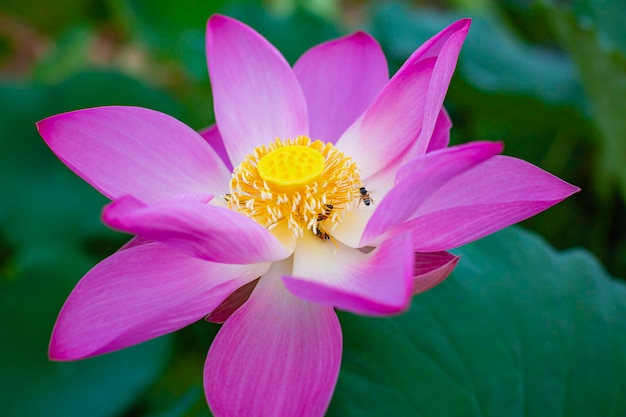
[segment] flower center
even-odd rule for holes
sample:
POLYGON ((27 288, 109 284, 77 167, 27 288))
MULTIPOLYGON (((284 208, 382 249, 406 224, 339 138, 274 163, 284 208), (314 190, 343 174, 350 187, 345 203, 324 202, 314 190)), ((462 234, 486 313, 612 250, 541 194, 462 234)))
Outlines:
POLYGON ((318 140, 314 141, 305 136, 299 136, 294 139, 281 140, 277 139, 268 145, 256 147, 233 172, 230 187, 232 192, 225 197, 229 207, 251 218, 270 230, 283 222, 292 231, 294 237, 302 237, 307 230, 323 240, 331 239, 332 232, 342 219, 345 212, 353 209, 359 197, 360 178, 357 165, 332 145, 318 140))
POLYGON ((278 189, 284 189, 285 191, 294 190, 315 180, 320 177, 324 169, 325 159, 323 155, 317 150, 310 147, 299 145, 289 145, 277 148, 264 155, 258 162, 257 169, 261 178, 278 189))

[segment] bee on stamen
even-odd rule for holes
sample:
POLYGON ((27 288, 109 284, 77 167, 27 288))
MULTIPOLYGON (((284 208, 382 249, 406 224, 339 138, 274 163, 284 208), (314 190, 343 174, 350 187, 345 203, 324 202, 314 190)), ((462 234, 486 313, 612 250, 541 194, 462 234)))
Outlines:
POLYGON ((325 230, 323 226, 318 223, 317 223, 310 229, 312 233, 320 239, 320 240, 325 241, 329 240, 332 241, 335 246, 338 247, 338 245, 334 238, 325 230))
POLYGON ((359 206, 361 201, 367 206, 370 206, 374 201, 370 195, 367 189, 363 186, 362 185, 359 189, 360 195, 359 206))
POLYGON ((317 223, 322 222, 331 216, 335 207, 331 204, 324 204, 322 208, 323 208, 323 212, 317 214, 317 223))
POLYGON ((315 231, 315 235, 322 240, 330 240, 331 238, 331 236, 329 234, 324 231, 322 231, 318 226, 315 231))

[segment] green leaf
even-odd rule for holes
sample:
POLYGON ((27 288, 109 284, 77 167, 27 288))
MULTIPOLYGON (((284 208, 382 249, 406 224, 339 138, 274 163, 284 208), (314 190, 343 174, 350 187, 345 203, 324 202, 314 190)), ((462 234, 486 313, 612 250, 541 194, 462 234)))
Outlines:
MULTIPOLYGON (((570 52, 577 64, 580 75, 589 99, 594 120, 599 132, 599 157, 597 162, 595 184, 601 195, 606 199, 614 187, 621 192, 622 199, 626 200, 626 122, 624 115, 626 104, 626 40, 622 38, 624 42, 622 49, 615 48, 614 43, 603 41, 603 30, 605 20, 592 21, 578 17, 569 10, 552 6, 548 9, 561 40, 570 52)), ((619 24, 623 31, 623 18, 619 24)))
MULTIPOLYGON (((189 389, 176 400, 174 405, 165 411, 162 411, 148 414, 146 417, 189 417, 193 406, 200 401, 202 401, 204 407, 205 415, 209 415, 209 412, 206 408, 206 401, 204 397, 202 388, 198 386, 189 389)), ((200 365, 197 369, 203 369, 200 365)))
POLYGON ((14 18, 19 22, 24 22, 35 27, 40 31, 48 33, 57 33, 62 32, 68 26, 79 24, 95 23, 100 21, 105 20, 109 17, 111 0, 86 1, 66 0, 55 0, 54 7, 50 7, 50 3, 45 0, 3 0, 2 5, 3 12, 9 19, 14 18))
POLYGON ((97 47, 94 41, 94 34, 91 28, 87 26, 73 26, 66 31, 56 40, 54 49, 43 60, 36 62, 33 70, 32 79, 43 82, 54 82, 66 78, 68 74, 72 74, 90 65, 88 63, 90 51, 97 47))
POLYGON ((626 9, 623 0, 577 0, 572 2, 571 8, 577 16, 581 24, 586 25, 592 24, 599 33, 599 39, 603 46, 610 48, 621 48, 622 53, 626 53, 626 27, 623 22, 626 21, 626 9))
POLYGON ((219 9, 224 0, 213 0, 209 1, 197 0, 185 0, 174 2, 166 0, 133 0, 124 3, 128 15, 131 21, 131 26, 139 38, 144 41, 149 48, 161 57, 171 59, 183 64, 183 68, 196 80, 205 80, 207 76, 205 53, 205 29, 208 18, 219 9))
POLYGON ((626 290, 623 284, 611 279, 593 257, 583 250, 557 252, 536 236, 518 229, 511 228, 456 250, 462 256, 459 266, 450 278, 433 290, 416 296, 408 313, 392 318, 363 318, 344 313, 340 315, 345 341, 342 371, 328 415, 333 416, 556 416, 626 416, 626 307, 626 290))

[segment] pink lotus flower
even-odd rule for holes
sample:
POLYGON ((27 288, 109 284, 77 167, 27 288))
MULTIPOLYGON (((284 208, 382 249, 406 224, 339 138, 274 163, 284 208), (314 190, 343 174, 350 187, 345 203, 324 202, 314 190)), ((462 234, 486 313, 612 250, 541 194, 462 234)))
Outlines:
POLYGON ((55 360, 75 360, 118 350, 173 331, 202 318, 224 323, 209 351, 203 376, 208 403, 216 416, 322 416, 326 410, 339 374, 342 345, 341 330, 334 308, 367 315, 393 315, 407 308, 413 294, 429 289, 446 278, 459 259, 445 252, 536 214, 576 192, 577 188, 523 161, 500 155, 501 143, 476 142, 447 148, 451 123, 442 105, 470 20, 457 21, 420 47, 392 79, 388 79, 386 61, 377 43, 363 32, 313 47, 291 68, 279 52, 254 30, 228 17, 213 16, 207 24, 207 59, 214 93, 216 125, 199 134, 168 115, 137 107, 100 107, 62 114, 40 121, 37 128, 50 147, 72 170, 113 201, 104 209, 104 221, 111 227, 137 235, 129 244, 94 267, 77 285, 61 311, 50 341, 50 357, 55 360))

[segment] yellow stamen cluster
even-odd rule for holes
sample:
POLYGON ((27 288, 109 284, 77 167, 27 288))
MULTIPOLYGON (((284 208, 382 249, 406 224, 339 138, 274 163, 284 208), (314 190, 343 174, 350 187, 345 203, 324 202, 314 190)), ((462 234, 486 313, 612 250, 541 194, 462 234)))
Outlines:
POLYGON ((305 230, 310 230, 320 238, 327 238, 341 219, 344 212, 353 208, 354 202, 359 196, 360 179, 357 165, 350 158, 345 156, 330 143, 324 143, 318 140, 314 141, 305 136, 299 136, 294 139, 277 139, 267 146, 263 145, 255 148, 240 165, 234 169, 230 186, 231 192, 227 197, 229 207, 253 219, 269 230, 284 221, 295 237, 303 237, 305 230))

